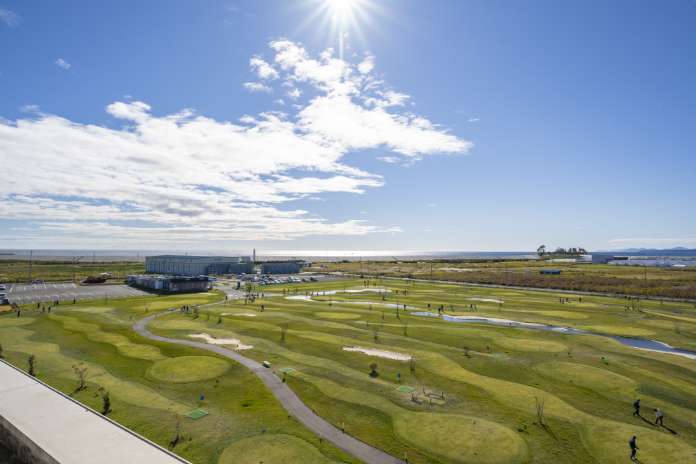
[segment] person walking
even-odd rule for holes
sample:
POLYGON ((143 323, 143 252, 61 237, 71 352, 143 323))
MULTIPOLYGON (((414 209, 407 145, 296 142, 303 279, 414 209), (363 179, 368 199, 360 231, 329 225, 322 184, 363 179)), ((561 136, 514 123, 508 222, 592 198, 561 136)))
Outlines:
POLYGON ((636 462, 637 460, 637 452, 639 449, 637 445, 637 438, 638 437, 634 436, 629 440, 629 445, 631 452, 631 453, 630 457, 631 461, 636 462))
POLYGON ((633 416, 636 417, 641 417, 640 410, 640 399, 637 399, 633 404, 634 409, 633 416))
POLYGON ((657 425, 664 426, 663 422, 664 414, 659 408, 656 408, 655 411, 655 418, 656 416, 655 425, 657 425))

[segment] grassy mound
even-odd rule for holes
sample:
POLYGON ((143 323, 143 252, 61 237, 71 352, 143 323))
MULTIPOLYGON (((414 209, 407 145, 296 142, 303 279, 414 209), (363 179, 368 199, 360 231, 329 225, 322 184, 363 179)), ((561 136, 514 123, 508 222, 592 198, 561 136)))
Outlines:
POLYGON ((634 380, 606 369, 598 368, 583 364, 568 362, 548 362, 536 365, 534 369, 546 376, 564 381, 570 382, 578 386, 599 392, 605 394, 617 394, 622 393, 629 396, 638 388, 638 383, 634 380))
POLYGON ((237 441, 224 450, 217 464, 257 464, 261 462, 268 464, 281 464, 302 462, 322 464, 330 464, 335 462, 322 455, 318 449, 305 440, 290 435, 278 434, 252 437, 237 441))
POLYGON ((466 463, 475 462, 481 464, 509 464, 523 462, 527 459, 528 453, 527 446, 523 439, 514 431, 493 422, 473 417, 449 414, 420 413, 416 414, 405 414, 396 418, 394 425, 396 432, 401 438, 419 448, 444 457, 456 462, 466 463))
POLYGON ((155 379, 167 382, 180 383, 186 383, 212 379, 221 376, 230 368, 230 364, 224 360, 208 356, 183 356, 155 362, 148 371, 148 375, 155 379))
POLYGON ((566 345, 558 342, 544 340, 534 339, 510 338, 501 338, 496 340, 496 344, 504 348, 515 351, 534 352, 543 352, 552 353, 563 352, 567 350, 566 345))
POLYGON ((342 312, 317 312, 315 316, 326 319, 344 320, 359 319, 361 316, 358 314, 348 313, 342 312))

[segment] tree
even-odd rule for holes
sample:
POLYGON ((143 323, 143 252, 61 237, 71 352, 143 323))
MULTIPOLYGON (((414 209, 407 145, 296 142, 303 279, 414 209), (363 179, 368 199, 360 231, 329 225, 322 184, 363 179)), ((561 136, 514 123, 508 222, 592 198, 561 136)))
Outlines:
POLYGON ((102 389, 102 395, 101 393, 102 403, 102 408, 101 413, 106 416, 107 415, 111 412, 112 412, 110 400, 110 396, 108 391, 102 389))
POLYGON ((35 359, 36 359, 34 355, 30 355, 28 359, 28 374, 31 376, 36 377, 35 372, 35 359))
POLYGON ((83 363, 79 363, 81 364, 76 364, 72 366, 74 372, 78 379, 78 385, 76 388, 75 393, 86 389, 86 379, 87 367, 85 367, 83 363))
POLYGON ((546 245, 540 245, 537 249, 537 253, 539 257, 543 257, 546 253, 546 245))
POLYGON ((375 363, 371 363, 369 366, 370 370, 370 374, 369 372, 370 377, 375 378, 379 376, 379 374, 377 371, 378 365, 375 363))
POLYGON ((545 417, 545 400, 535 397, 535 401, 536 413, 537 421, 540 426, 546 428, 545 417))
POLYGON ((285 323, 281 325, 281 343, 285 343, 287 330, 288 330, 288 325, 289 324, 285 323))

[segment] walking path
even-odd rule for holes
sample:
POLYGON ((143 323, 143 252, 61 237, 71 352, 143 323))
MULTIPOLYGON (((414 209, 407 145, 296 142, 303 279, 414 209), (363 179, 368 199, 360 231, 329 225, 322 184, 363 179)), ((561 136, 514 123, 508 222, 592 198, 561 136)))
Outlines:
POLYGON ((339 448, 356 457, 368 464, 404 464, 404 462, 343 432, 316 414, 284 383, 269 368, 264 368, 261 364, 234 351, 215 345, 180 339, 169 338, 156 335, 148 331, 146 327, 149 321, 167 312, 153 315, 140 320, 133 327, 136 332, 146 338, 157 341, 178 344, 211 351, 240 363, 252 371, 270 390, 287 411, 301 423, 321 437, 331 442, 339 448))
POLYGON ((8 363, 0 360, 0 423, 11 424, 10 428, 18 431, 18 435, 24 435, 20 439, 24 444, 33 443, 31 447, 39 449, 55 462, 62 464, 185 464, 189 462, 182 459, 126 428, 108 419, 69 397, 32 377, 8 363))

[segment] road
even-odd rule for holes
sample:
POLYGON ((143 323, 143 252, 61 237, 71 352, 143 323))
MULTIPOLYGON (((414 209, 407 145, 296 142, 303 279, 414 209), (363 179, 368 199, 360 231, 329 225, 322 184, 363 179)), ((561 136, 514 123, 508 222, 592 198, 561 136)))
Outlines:
POLYGON ((166 312, 153 315, 140 320, 133 326, 134 330, 143 337, 157 341, 178 344, 210 351, 238 362, 252 371, 271 391, 285 409, 301 423, 324 439, 332 443, 339 448, 368 464, 404 464, 404 462, 343 432, 316 414, 284 383, 270 369, 264 368, 261 364, 234 351, 215 345, 180 339, 173 339, 152 334, 147 328, 147 323, 166 312))
POLYGON ((119 298, 149 295, 149 294, 140 290, 124 285, 89 285, 81 286, 71 282, 65 283, 18 284, 5 284, 7 290, 1 292, 7 293, 8 298, 11 303, 26 304, 41 302, 66 301, 91 299, 112 298, 119 298))

